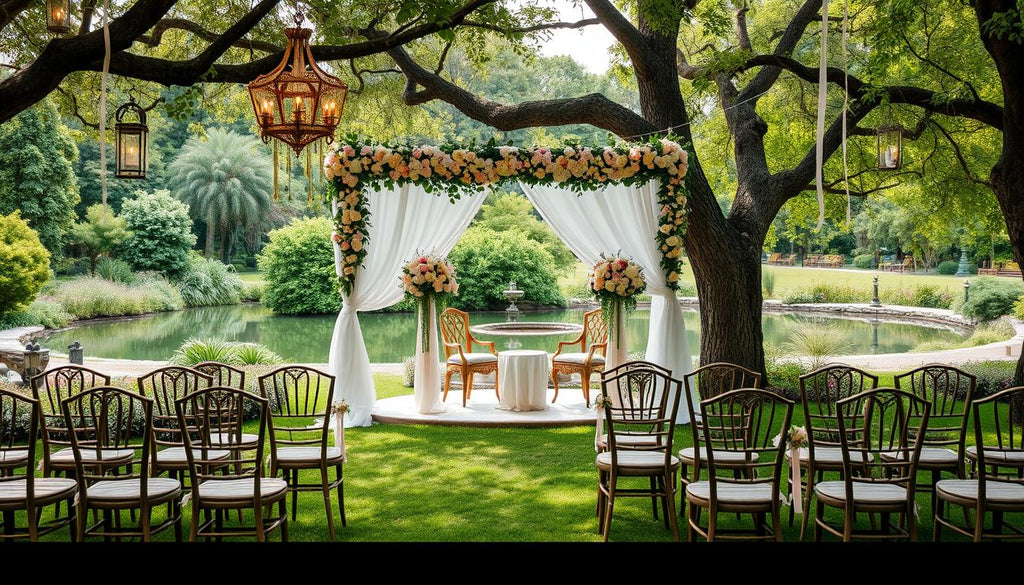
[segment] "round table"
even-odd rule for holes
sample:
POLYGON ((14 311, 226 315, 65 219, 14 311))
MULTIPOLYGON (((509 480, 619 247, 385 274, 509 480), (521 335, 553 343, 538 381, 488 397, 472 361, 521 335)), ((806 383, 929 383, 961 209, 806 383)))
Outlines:
POLYGON ((545 410, 547 406, 546 401, 548 383, 550 376, 550 359, 547 352, 540 350, 511 350, 498 352, 498 383, 500 399, 498 408, 503 410, 518 411, 545 410))

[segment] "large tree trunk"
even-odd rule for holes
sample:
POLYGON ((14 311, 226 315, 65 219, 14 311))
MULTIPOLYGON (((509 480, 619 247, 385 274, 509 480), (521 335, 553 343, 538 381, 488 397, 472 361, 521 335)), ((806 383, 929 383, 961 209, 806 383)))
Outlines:
POLYGON ((213 251, 215 225, 213 213, 210 213, 206 222, 206 233, 204 249, 204 256, 208 258, 212 257, 213 251))
MULTIPOLYGON (((999 72, 1004 99, 1003 118, 1003 147, 1000 159, 991 171, 991 183, 1006 222, 1007 231, 1017 263, 1024 265, 1024 51, 1021 43, 1010 40, 1008 33, 999 38, 982 33, 982 39, 987 50, 993 58, 999 72)), ((1017 9, 1015 0, 979 0, 975 7, 982 30, 995 12, 1006 12, 1017 9)), ((1018 360, 1014 381, 1015 386, 1024 383, 1024 347, 1018 360)), ((1021 27, 1021 14, 1016 15, 1016 26, 1021 27)))

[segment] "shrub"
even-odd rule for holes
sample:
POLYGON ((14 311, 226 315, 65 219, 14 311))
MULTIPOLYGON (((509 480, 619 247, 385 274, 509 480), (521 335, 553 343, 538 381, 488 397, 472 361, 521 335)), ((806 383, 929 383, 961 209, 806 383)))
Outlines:
POLYGON ((414 388, 415 376, 415 356, 405 357, 403 361, 402 378, 402 384, 407 387, 414 388))
POLYGON ((1012 312, 1016 301, 1024 294, 1024 283, 1014 280, 990 277, 972 279, 969 291, 969 301, 960 305, 960 312, 965 316, 984 321, 992 320, 1012 312))
POLYGON ((1012 386, 1016 368, 1016 362, 1009 360, 1001 361, 970 362, 962 365, 961 369, 976 376, 976 384, 973 398, 981 398, 1005 389, 1012 386))
POLYGON ((762 286, 765 297, 773 297, 775 286, 775 272, 767 268, 762 271, 762 286))
POLYGON ((956 273, 959 267, 959 263, 955 261, 948 260, 946 261, 940 262, 937 268, 938 273, 944 275, 952 275, 956 273))
POLYGON ((207 361, 215 361, 239 366, 272 365, 283 363, 282 357, 261 344, 242 342, 230 342, 214 339, 192 339, 188 340, 174 352, 170 361, 177 365, 190 366, 207 361))
POLYGON ((58 303, 51 301, 42 299, 38 299, 29 306, 26 312, 32 317, 35 323, 51 329, 59 329, 65 327, 74 320, 75 316, 69 313, 58 303))
POLYGON ((870 300, 871 295, 867 290, 836 283, 819 282, 810 286, 791 290, 783 298, 783 303, 787 304, 802 303, 843 303, 866 302, 870 300))
POLYGON ((175 276, 188 267, 190 251, 197 239, 192 232, 192 223, 187 205, 171 197, 167 190, 160 190, 152 193, 137 191, 134 197, 123 202, 121 212, 132 235, 123 241, 118 248, 117 256, 125 260, 136 270, 151 270, 160 271, 170 276, 175 276))
POLYGON ((566 302, 558 286, 552 256, 546 249, 529 239, 521 231, 499 232, 480 227, 472 227, 465 232, 450 254, 449 259, 455 267, 459 288, 459 295, 453 299, 452 305, 465 310, 503 309, 508 303, 502 294, 511 280, 516 280, 518 288, 524 291, 523 302, 546 306, 565 306, 566 302))
POLYGON ((95 275, 107 280, 125 284, 133 284, 137 279, 130 265, 121 259, 103 258, 97 262, 95 275))
POLYGON ((873 254, 861 254, 856 256, 853 260, 853 264, 856 268, 865 269, 869 269, 873 268, 874 261, 875 257, 873 254))
POLYGON ((178 310, 184 308, 185 304, 183 299, 177 287, 167 280, 164 276, 157 272, 147 271, 135 273, 135 279, 134 286, 139 287, 160 298, 165 308, 160 310, 178 310))
POLYGON ((86 250, 90 261, 90 268, 94 276, 97 266, 97 259, 102 255, 109 254, 123 241, 130 235, 124 218, 116 216, 111 208, 103 203, 90 206, 86 209, 86 221, 74 224, 71 234, 71 238, 74 242, 82 244, 86 250))
POLYGON ((150 277, 131 286, 91 277, 82 277, 77 279, 60 283, 53 292, 53 300, 61 305, 66 312, 78 318, 135 315, 153 312, 179 309, 183 307, 182 299, 176 291, 170 294, 168 289, 174 290, 166 281, 155 281, 150 277))
POLYGON ((1011 324, 1003 319, 983 324, 975 328, 970 337, 957 342, 934 341, 918 344, 911 349, 912 352, 921 352, 940 351, 959 348, 974 347, 1008 340, 1015 335, 1015 330, 1011 324))
POLYGON ((0 315, 0 330, 39 325, 38 318, 27 311, 11 311, 0 315))
POLYGON ((1024 294, 1014 302, 1012 315, 1019 320, 1024 320, 1024 294))
POLYGON ((330 238, 332 223, 327 217, 318 217, 303 219, 295 219, 290 224, 269 233, 269 243, 264 247, 258 262, 266 282, 261 302, 275 312, 289 314, 312 314, 335 313, 340 310, 341 298, 337 289, 333 247, 330 238))
POLYGON ((193 254, 187 267, 180 274, 175 283, 179 290, 186 306, 191 307, 238 304, 243 284, 232 268, 215 259, 202 257, 197 254, 193 254))
POLYGON ((940 288, 935 285, 915 285, 908 288, 896 288, 890 287, 880 290, 880 299, 884 304, 907 306, 950 309, 953 303, 954 295, 948 288, 940 288))
POLYGON ((243 281, 242 287, 239 296, 240 300, 246 302, 260 302, 266 286, 262 283, 248 283, 243 281))
POLYGON ((28 226, 27 222, 21 219, 19 210, 9 215, 0 215, 0 315, 12 311, 24 309, 34 300, 50 276, 49 268, 50 254, 40 241, 38 234, 28 226))

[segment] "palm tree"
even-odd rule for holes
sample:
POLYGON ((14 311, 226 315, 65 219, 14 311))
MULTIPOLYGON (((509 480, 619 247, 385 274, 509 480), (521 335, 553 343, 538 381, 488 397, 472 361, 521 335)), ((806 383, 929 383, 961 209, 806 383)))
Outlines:
POLYGON ((188 204, 192 218, 206 223, 205 256, 210 257, 213 253, 215 230, 220 232, 220 259, 227 264, 230 260, 232 235, 236 226, 249 227, 261 222, 271 210, 272 178, 272 163, 254 138, 229 131, 214 129, 209 131, 205 139, 193 137, 183 146, 180 154, 168 167, 168 185, 176 198, 188 204))

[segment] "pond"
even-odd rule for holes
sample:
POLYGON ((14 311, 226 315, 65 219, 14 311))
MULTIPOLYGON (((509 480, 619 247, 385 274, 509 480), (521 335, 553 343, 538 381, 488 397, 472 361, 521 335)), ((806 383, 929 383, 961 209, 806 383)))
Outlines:
MULTIPOLYGON (((87 321, 72 328, 51 333, 39 339, 40 344, 63 354, 74 340, 82 343, 86 356, 130 359, 167 360, 187 338, 215 338, 264 344, 291 363, 326 363, 336 316, 278 316, 262 306, 254 304, 199 308, 155 314, 130 319, 87 321)), ((826 321, 837 324, 849 345, 845 354, 897 353, 927 341, 953 341, 962 339, 962 335, 948 329, 888 322, 869 323, 861 320, 823 318, 792 314, 765 314, 763 320, 764 342, 781 346, 792 332, 807 323, 826 321)), ((371 363, 398 363, 415 351, 416 318, 414 313, 360 314, 360 322, 371 363)), ((521 349, 541 349, 554 353, 558 341, 573 339, 573 335, 510 338, 506 336, 479 335, 494 342, 498 350, 513 348, 517 339, 521 349)), ((649 311, 637 310, 630 316, 628 324, 628 345, 630 353, 645 350, 649 324, 649 311)), ((582 323, 583 308, 523 313, 519 321, 582 323)), ((698 352, 699 314, 688 309, 684 314, 691 353, 698 352)), ((504 312, 470 313, 471 325, 506 321, 504 312)))

